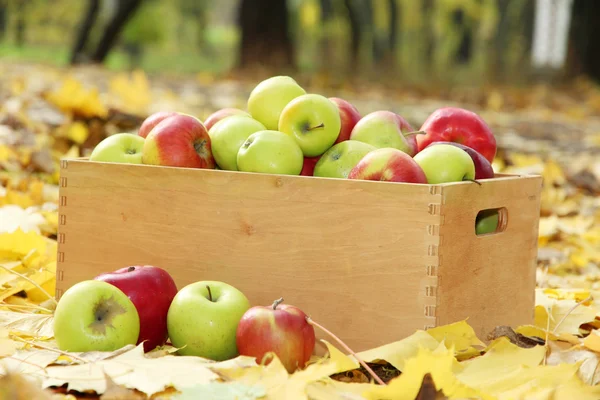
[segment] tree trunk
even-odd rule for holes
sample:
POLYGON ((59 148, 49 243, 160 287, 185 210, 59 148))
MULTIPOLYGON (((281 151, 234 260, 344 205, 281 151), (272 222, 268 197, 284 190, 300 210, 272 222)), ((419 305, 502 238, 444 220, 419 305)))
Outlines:
POLYGON ((17 3, 16 18, 17 16, 16 27, 16 43, 18 47, 22 47, 25 42, 25 32, 26 28, 25 17, 26 10, 25 9, 26 4, 25 0, 18 0, 17 3))
POLYGON ((242 0, 238 9, 238 24, 241 29, 241 42, 239 58, 239 66, 243 68, 266 65, 276 68, 290 68, 295 66, 294 47, 289 33, 288 10, 287 2, 283 0, 242 0))
POLYGON ((362 39, 363 33, 364 33, 360 18, 360 14, 362 10, 359 8, 355 1, 351 0, 345 0, 345 5, 348 11, 349 20, 351 33, 351 62, 356 65, 359 61, 359 56, 360 46, 362 39))
POLYGON ((3 40, 6 33, 7 19, 8 19, 7 12, 7 6, 5 2, 4 1, 0 1, 0 40, 3 40))
POLYGON ((569 71, 571 75, 584 74, 597 81, 600 81, 600 43, 597 39, 600 32, 600 2, 597 0, 574 0, 572 18, 570 33, 571 54, 572 58, 569 63, 569 71))
POLYGON ((84 47, 85 47, 90 33, 98 14, 99 4, 99 0, 89 0, 87 10, 84 18, 78 32, 76 40, 72 49, 70 61, 72 65, 82 62, 85 57, 84 47))
POLYGON ((117 41, 118 37, 126 24, 141 4, 142 0, 119 0, 117 10, 103 34, 96 49, 91 58, 93 62, 102 63, 117 41))

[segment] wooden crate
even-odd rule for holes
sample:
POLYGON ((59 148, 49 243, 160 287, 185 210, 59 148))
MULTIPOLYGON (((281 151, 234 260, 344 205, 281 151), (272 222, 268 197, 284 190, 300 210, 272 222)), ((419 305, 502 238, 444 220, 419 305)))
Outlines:
POLYGON ((536 254, 542 177, 501 175, 491 180, 431 185, 380 182, 92 162, 82 158, 61 161, 57 283, 57 299, 71 285, 104 272, 135 264, 152 264, 169 270, 179 287, 198 280, 222 280, 242 289, 253 305, 270 303, 281 295, 343 338, 353 349, 360 351, 404 338, 416 330, 467 319, 482 339, 497 325, 533 323, 536 254), (502 231, 476 237, 474 225, 478 211, 491 208, 502 208, 502 231))

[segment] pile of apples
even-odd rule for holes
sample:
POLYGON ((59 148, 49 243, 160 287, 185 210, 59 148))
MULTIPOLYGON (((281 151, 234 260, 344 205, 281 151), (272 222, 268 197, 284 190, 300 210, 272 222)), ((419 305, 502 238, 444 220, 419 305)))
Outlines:
POLYGON ((455 107, 446 107, 435 110, 417 131, 401 116, 389 110, 378 110, 362 116, 356 108, 346 100, 334 97, 328 98, 316 93, 308 93, 290 76, 274 76, 259 83, 251 92, 247 101, 247 110, 232 108, 221 109, 207 117, 204 123, 194 116, 174 111, 163 111, 152 114, 141 125, 137 133, 121 133, 107 137, 95 147, 89 159, 93 161, 133 163, 177 167, 218 169, 234 171, 412 183, 417 184, 429 184, 494 178, 494 172, 491 165, 496 153, 496 140, 488 125, 475 112, 455 107))
POLYGON ((199 281, 189 284, 178 290, 172 276, 164 269, 149 265, 137 265, 118 269, 75 284, 66 291, 60 299, 55 311, 53 324, 56 343, 60 350, 72 352, 103 351, 115 351, 125 346, 143 343, 144 352, 148 352, 170 341, 180 355, 197 356, 217 361, 224 361, 240 355, 255 357, 257 363, 269 363, 271 359, 264 356, 271 352, 275 353, 290 373, 303 368, 309 360, 315 348, 315 332, 305 313, 297 307, 282 303, 282 298, 275 300, 273 304, 268 306, 257 305, 252 307, 246 295, 234 286, 218 281, 199 281))

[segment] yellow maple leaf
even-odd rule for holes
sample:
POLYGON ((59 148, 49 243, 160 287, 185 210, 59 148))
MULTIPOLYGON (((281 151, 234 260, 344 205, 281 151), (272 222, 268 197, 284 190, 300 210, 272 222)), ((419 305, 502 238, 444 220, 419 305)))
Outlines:
POLYGON ((71 77, 67 77, 62 83, 60 88, 46 95, 46 100, 53 104, 65 112, 69 112, 78 115, 89 118, 94 117, 106 118, 108 114, 108 110, 100 99, 98 90, 95 86, 86 90, 80 81, 71 77))
POLYGON ((119 99, 118 103, 120 107, 133 113, 141 114, 145 114, 152 100, 152 95, 149 82, 145 73, 143 70, 136 70, 131 73, 131 79, 124 73, 118 74, 110 80, 109 85, 111 93, 119 99))
POLYGON ((577 306, 577 302, 570 299, 556 299, 551 297, 542 290, 536 289, 536 296, 535 319, 534 325, 540 328, 547 329, 558 334, 563 333, 574 334, 578 334, 580 325, 594 321, 597 313, 595 309, 588 305, 581 304, 577 306))
POLYGON ((439 326, 434 328, 428 329, 427 332, 439 342, 444 342, 448 348, 452 347, 455 348, 457 360, 466 359, 478 355, 485 345, 476 335, 472 327, 468 324, 466 320, 462 320, 451 324, 439 326))

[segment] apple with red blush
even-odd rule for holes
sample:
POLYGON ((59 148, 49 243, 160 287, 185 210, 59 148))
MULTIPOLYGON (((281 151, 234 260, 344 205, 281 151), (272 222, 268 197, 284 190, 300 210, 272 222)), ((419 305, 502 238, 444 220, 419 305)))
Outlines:
POLYGON ((250 117, 249 113, 243 110, 237 108, 233 108, 223 108, 216 111, 209 115, 205 120, 204 125, 207 131, 210 131, 211 127, 221 120, 229 116, 237 115, 241 115, 250 117))
POLYGON ((422 184, 428 183, 426 176, 422 168, 414 160, 411 156, 400 150, 393 148, 381 148, 372 151, 365 155, 349 173, 348 179, 399 182, 422 184))
POLYGON ((168 337, 167 326, 167 316, 170 305, 178 290, 173 278, 166 270, 155 266, 147 265, 136 265, 122 268, 96 276, 94 280, 106 282, 120 289, 134 304, 138 313, 140 322, 140 329, 137 344, 144 342, 143 346, 145 352, 151 351, 158 346, 164 345, 168 337))
POLYGON ((438 142, 434 142, 430 144, 425 148, 433 147, 434 145, 447 144, 461 149, 468 153, 474 163, 475 167, 475 180, 486 179, 494 178, 495 173, 491 164, 487 159, 476 150, 462 144, 454 142, 447 142, 442 141, 438 142))
POLYGON ((243 315, 238 325, 236 333, 236 341, 239 354, 256 358, 256 362, 268 364, 270 359, 264 359, 265 355, 270 352, 275 353, 288 372, 292 373, 297 370, 304 368, 311 357, 314 350, 316 339, 314 328, 307 320, 307 316, 300 308, 287 304, 282 304, 282 297, 269 306, 254 306, 247 310, 243 315))
POLYGON ((154 113, 149 116, 143 121, 138 130, 138 135, 144 138, 146 138, 151 130, 159 123, 166 118, 178 114, 177 112, 171 111, 161 111, 154 113))
POLYGON ((338 137, 334 143, 335 144, 349 139, 352 130, 356 124, 361 118, 361 115, 355 106, 343 99, 336 97, 330 97, 329 100, 335 103, 340 113, 341 123, 341 128, 338 137))

